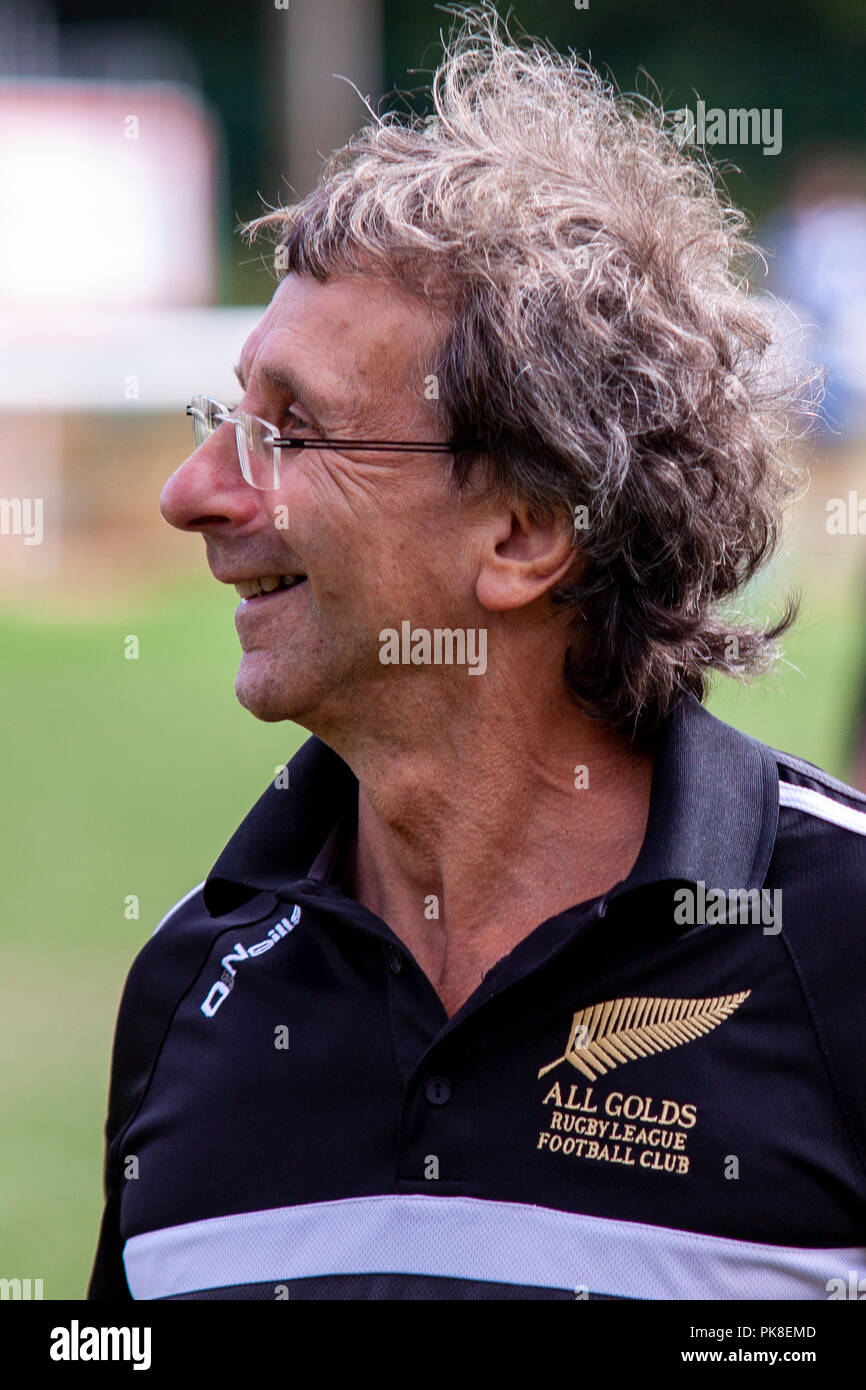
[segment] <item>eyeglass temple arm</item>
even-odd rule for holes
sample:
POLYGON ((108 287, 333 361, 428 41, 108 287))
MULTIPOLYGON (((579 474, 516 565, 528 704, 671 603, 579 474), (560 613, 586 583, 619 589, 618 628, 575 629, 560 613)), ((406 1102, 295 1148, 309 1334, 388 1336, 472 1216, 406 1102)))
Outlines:
MULTIPOLYGON (((350 447, 356 449, 386 449, 398 451, 450 452, 455 451, 480 451, 483 446, 478 443, 453 441, 445 444, 428 441, 382 441, 330 440, 278 438, 272 440, 273 447, 300 449, 306 448, 329 449, 350 447)), ((186 415, 202 414, 189 404, 186 408, 186 415)), ((232 416, 228 414, 221 417, 221 422, 232 422, 232 416)))
POLYGON ((278 438, 272 441, 274 447, 301 449, 305 448, 328 449, 336 449, 345 448, 379 450, 386 449, 394 451, 432 452, 473 451, 482 449, 481 445, 454 441, 445 443, 426 441, 366 441, 346 440, 282 439, 278 438))

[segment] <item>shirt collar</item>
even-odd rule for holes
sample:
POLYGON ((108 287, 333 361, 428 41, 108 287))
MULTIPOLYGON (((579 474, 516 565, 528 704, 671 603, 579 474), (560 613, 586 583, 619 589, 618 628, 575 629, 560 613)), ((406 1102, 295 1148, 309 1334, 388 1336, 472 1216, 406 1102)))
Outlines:
POLYGON ((208 875, 203 888, 204 903, 213 917, 224 914, 257 891, 280 892, 292 883, 309 877, 341 815, 353 808, 356 817, 358 781, 346 763, 314 735, 307 740, 287 765, 287 776, 280 775, 266 789, 227 844, 208 875))
MULTIPOLYGON (((656 745, 648 823, 642 848, 630 874, 610 891, 611 898, 653 883, 680 879, 715 887, 760 888, 764 881, 775 841, 778 817, 778 773, 771 749, 712 716, 693 696, 686 696, 661 727, 656 745)), ((358 783, 349 766, 316 736, 309 738, 288 764, 287 786, 270 784, 225 847, 207 877, 202 894, 211 916, 224 915, 259 891, 285 893, 290 884, 316 877, 338 822, 345 816, 356 820, 358 783)))
POLYGON ((644 842, 632 871, 608 896, 612 897, 652 883, 680 880, 716 887, 751 889, 763 886, 775 843, 779 813, 778 770, 772 749, 711 715, 694 696, 687 696, 663 725, 656 750, 647 827, 644 842))

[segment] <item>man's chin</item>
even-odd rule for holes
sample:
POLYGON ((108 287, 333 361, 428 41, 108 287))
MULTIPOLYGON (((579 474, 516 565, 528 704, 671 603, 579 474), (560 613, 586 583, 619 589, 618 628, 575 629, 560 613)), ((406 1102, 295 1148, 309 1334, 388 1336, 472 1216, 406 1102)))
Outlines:
POLYGON ((269 679, 245 671, 243 662, 235 681, 235 691, 237 699, 244 709, 263 722, 276 722, 295 719, 302 712, 303 702, 296 692, 287 689, 274 680, 273 676, 269 679))

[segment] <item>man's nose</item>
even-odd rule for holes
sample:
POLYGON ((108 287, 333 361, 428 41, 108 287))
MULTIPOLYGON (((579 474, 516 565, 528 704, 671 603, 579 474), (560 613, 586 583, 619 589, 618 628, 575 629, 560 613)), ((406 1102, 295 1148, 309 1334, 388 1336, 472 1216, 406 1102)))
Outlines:
POLYGON ((247 483, 241 474, 233 425, 224 422, 199 447, 194 450, 165 483, 160 498, 160 510, 165 520, 179 530, 202 531, 211 527, 244 525, 255 520, 260 513, 262 495, 247 483))

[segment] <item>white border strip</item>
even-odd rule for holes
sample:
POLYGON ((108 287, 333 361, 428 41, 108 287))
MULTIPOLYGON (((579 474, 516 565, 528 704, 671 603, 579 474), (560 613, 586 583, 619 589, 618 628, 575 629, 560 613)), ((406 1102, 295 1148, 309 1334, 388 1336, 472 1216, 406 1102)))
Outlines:
POLYGON ((180 1225, 135 1236, 126 1242, 123 1257, 129 1287, 135 1299, 163 1298, 204 1289, 334 1275, 401 1273, 600 1293, 635 1299, 827 1299, 827 1280, 866 1275, 866 1250, 796 1248, 754 1243, 510 1202, 404 1194, 355 1198, 244 1213, 180 1225))
POLYGON ((175 904, 157 925, 151 935, 154 936, 168 921, 181 908, 196 895, 207 880, 203 880, 193 888, 175 904))
POLYGON ((812 789, 802 787, 780 781, 779 786, 780 805, 799 810, 862 835, 866 835, 866 811, 859 811, 838 802, 812 789))

